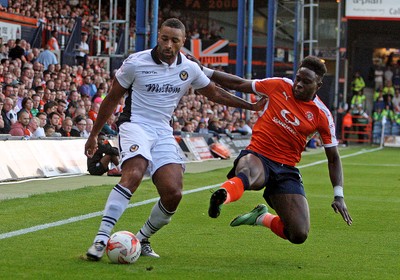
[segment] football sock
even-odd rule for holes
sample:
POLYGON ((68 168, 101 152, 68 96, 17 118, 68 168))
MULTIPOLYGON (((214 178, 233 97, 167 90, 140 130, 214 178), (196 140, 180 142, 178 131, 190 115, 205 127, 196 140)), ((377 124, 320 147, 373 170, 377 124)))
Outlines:
POLYGON ((266 227, 271 229, 272 233, 273 232, 280 237, 284 239, 288 239, 287 238, 284 232, 284 225, 279 216, 268 213, 266 213, 257 218, 256 223, 258 225, 262 225, 266 227))
MULTIPOLYGON (((223 183, 220 188, 224 188, 227 192, 227 197, 224 203, 225 204, 236 201, 236 200, 240 199, 244 192, 245 188, 245 186, 243 182, 244 180, 238 176, 236 176, 223 183)), ((238 175, 242 174, 243 173, 239 173, 238 175)))
POLYGON ((105 206, 104 212, 100 226, 100 227, 96 236, 94 242, 100 240, 107 244, 111 232, 116 223, 123 213, 127 207, 132 195, 129 189, 117 184, 112 190, 109 195, 108 199, 105 206))
POLYGON ((164 226, 168 224, 171 220, 172 216, 175 212, 171 212, 165 209, 165 208, 162 204, 160 199, 153 207, 150 215, 148 219, 137 234, 136 233, 137 238, 141 241, 144 239, 148 239, 164 226))

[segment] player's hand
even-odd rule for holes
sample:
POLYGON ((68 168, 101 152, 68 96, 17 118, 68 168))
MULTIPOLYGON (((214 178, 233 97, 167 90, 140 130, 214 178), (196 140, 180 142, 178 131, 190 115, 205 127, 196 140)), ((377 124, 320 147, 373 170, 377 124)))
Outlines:
POLYGON ((203 70, 203 67, 198 59, 193 56, 189 54, 187 54, 186 57, 190 60, 198 64, 201 70, 203 70))
POLYGON ((90 135, 85 144, 85 155, 90 158, 93 157, 93 156, 97 149, 98 148, 97 137, 91 136, 90 135))
POLYGON ((253 107, 252 110, 257 111, 263 110, 268 100, 268 97, 266 96, 261 97, 256 103, 253 103, 253 107))
POLYGON ((343 197, 335 197, 334 200, 331 205, 335 212, 336 213, 340 213, 342 216, 344 220, 349 226, 351 225, 353 220, 348 212, 345 202, 343 197))

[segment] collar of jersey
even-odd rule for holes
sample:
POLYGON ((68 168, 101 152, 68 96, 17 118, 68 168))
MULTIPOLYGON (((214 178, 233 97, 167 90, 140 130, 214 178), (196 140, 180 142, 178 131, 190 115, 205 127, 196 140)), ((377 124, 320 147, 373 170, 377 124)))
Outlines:
MULTIPOLYGON (((152 49, 151 54, 152 58, 156 64, 163 64, 163 63, 158 57, 156 53, 157 46, 152 49)), ((178 54, 178 58, 176 64, 176 65, 180 65, 182 63, 182 59, 180 51, 178 54)))

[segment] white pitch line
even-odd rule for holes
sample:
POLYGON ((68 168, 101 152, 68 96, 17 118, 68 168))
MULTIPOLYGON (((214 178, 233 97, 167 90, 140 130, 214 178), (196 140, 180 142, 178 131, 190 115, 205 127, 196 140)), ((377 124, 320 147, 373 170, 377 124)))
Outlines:
MULTIPOLYGON (((80 221, 96 217, 103 215, 103 211, 100 211, 78 216, 50 223, 43 224, 27 228, 0 234, 0 240, 17 236, 50 228, 80 221)), ((127 208, 131 208, 156 202, 160 199, 158 197, 130 204, 129 204, 127 208)), ((217 187, 222 183, 218 184, 207 186, 186 191, 183 191, 183 195, 199 192, 205 190, 211 189, 217 187)), ((363 150, 349 155, 341 156, 341 158, 345 158, 359 155, 370 152, 374 152, 383 149, 381 148, 376 148, 369 150, 363 150)), ((327 160, 321 160, 308 164, 296 167, 300 169, 308 167, 313 166, 327 162, 327 160)))

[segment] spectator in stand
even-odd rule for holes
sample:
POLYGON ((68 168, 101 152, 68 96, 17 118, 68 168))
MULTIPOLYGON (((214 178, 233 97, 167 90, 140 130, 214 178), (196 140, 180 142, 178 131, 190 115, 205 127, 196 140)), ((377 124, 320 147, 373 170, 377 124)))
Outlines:
POLYGON ((48 124, 52 125, 54 126, 56 131, 59 131, 57 130, 61 129, 60 119, 61 119, 58 113, 56 112, 50 112, 52 113, 48 114, 48 124))
POLYGON ((364 94, 363 90, 360 91, 356 92, 356 94, 352 97, 351 102, 351 108, 353 109, 357 109, 361 104, 362 108, 366 108, 366 96, 364 94))
MULTIPOLYGON (((5 84, 3 88, 3 92, 5 96, 6 97, 10 97, 13 93, 14 95, 14 86, 11 84, 5 84)), ((5 76, 8 77, 8 76, 9 75, 5 76)))
POLYGON ((5 123, 5 125, 4 129, 8 130, 8 131, 4 133, 8 133, 12 124, 13 124, 18 120, 17 115, 13 108, 14 108, 14 102, 12 98, 8 97, 7 96, 4 100, 4 103, 2 111, 3 119, 5 123))
POLYGON ((71 90, 71 91, 68 97, 68 101, 71 102, 76 102, 80 99, 81 99, 80 93, 76 90, 71 90))
POLYGON ((12 122, 10 118, 9 120, 9 115, 8 113, 9 111, 12 107, 13 102, 11 98, 6 97, 4 100, 0 100, 0 102, 2 105, 1 107, 0 105, 1 111, 1 117, 3 125, 4 126, 0 127, 0 134, 9 134, 9 132, 11 128, 12 122), (9 103, 8 104, 8 105, 5 104, 9 103))
POLYGON ((24 62, 26 61, 25 54, 25 50, 26 42, 25 40, 17 39, 15 40, 16 44, 14 48, 10 49, 8 56, 11 60, 19 59, 23 61, 24 62))
POLYGON ((208 126, 208 131, 215 134, 220 134, 225 132, 225 131, 221 126, 219 118, 214 117, 209 123, 208 126))
POLYGON ((96 102, 93 102, 91 106, 91 108, 89 112, 88 113, 88 117, 94 121, 96 121, 100 106, 100 103, 96 102))
POLYGON ((82 33, 81 36, 81 41, 79 45, 79 47, 77 51, 77 55, 76 58, 77 64, 83 66, 84 69, 86 69, 87 65, 87 57, 89 54, 89 46, 87 42, 88 36, 88 34, 86 33, 82 33))
POLYGON ((95 175, 100 176, 107 172, 109 176, 119 176, 121 175, 120 171, 117 167, 119 164, 119 152, 117 148, 111 146, 106 137, 104 133, 100 132, 97 138, 97 142, 98 148, 92 158, 88 157, 87 161, 88 171, 91 175, 95 175), (116 167, 111 170, 109 170, 109 165, 111 162, 116 167))
POLYGON ((7 44, 0 44, 0 60, 5 59, 9 58, 8 57, 8 53, 9 53, 8 49, 7 44))
POLYGON ((75 127, 74 125, 73 130, 75 130, 79 133, 80 137, 84 138, 88 138, 89 137, 89 133, 86 130, 86 120, 83 116, 79 115, 74 119, 75 127))
POLYGON ((19 114, 18 117, 18 121, 14 123, 11 127, 9 134, 13 136, 22 136, 26 138, 27 139, 31 138, 33 134, 29 128, 28 126, 30 122, 30 118, 29 114, 26 110, 22 110, 19 114))
POLYGON ((33 115, 31 111, 32 111, 33 107, 33 102, 32 98, 28 97, 24 97, 22 100, 21 104, 22 108, 20 109, 23 109, 27 111, 29 114, 31 119, 33 116, 33 115))
POLYGON ((385 85, 382 90, 384 100, 387 104, 389 94, 393 100, 393 98, 395 94, 395 88, 394 88, 391 80, 387 80, 386 82, 385 80, 385 85))
POLYGON ((56 129, 55 126, 54 126, 50 124, 46 124, 44 127, 44 129, 46 137, 61 137, 61 134, 57 132, 56 133, 56 129))
POLYGON ((118 135, 118 133, 115 126, 115 120, 116 118, 114 114, 112 114, 107 120, 103 127, 101 131, 102 132, 106 135, 109 136, 114 136, 118 135))
POLYGON ((66 115, 65 113, 67 109, 67 101, 64 99, 59 99, 55 102, 57 102, 57 111, 62 119, 65 119, 66 115))
POLYGON ((354 96, 355 96, 366 87, 365 82, 364 80, 358 71, 354 74, 351 84, 351 88, 353 95, 354 96))
POLYGON ((57 112, 57 108, 58 106, 57 102, 53 101, 48 101, 44 106, 44 107, 43 111, 48 115, 53 112, 57 112))
POLYGON ((202 134, 207 134, 209 133, 206 123, 202 121, 200 121, 196 129, 195 128, 195 132, 202 134))
POLYGON ((40 122, 39 123, 39 127, 43 127, 43 129, 46 124, 47 124, 48 120, 47 114, 43 112, 40 112, 35 116, 38 117, 40 122))
POLYGON ((49 65, 54 64, 58 64, 58 61, 56 55, 51 51, 50 50, 48 45, 47 44, 42 52, 41 51, 36 61, 43 65, 43 69, 46 70, 48 69, 49 65))
POLYGON ((186 121, 183 127, 182 126, 182 131, 185 132, 190 133, 194 132, 195 129, 194 128, 193 122, 191 121, 186 121))
POLYGON ((86 118, 86 132, 90 135, 91 132, 93 127, 93 122, 90 118, 86 118))
POLYGON ((73 118, 75 117, 76 109, 79 108, 78 102, 76 101, 70 101, 67 107, 67 111, 65 112, 66 116, 73 118))
POLYGON ((60 49, 57 38, 58 34, 57 30, 53 29, 55 30, 52 30, 51 35, 49 39, 46 44, 46 45, 50 51, 56 51, 60 50, 60 49))
POLYGON ((390 105, 386 104, 384 109, 382 111, 381 115, 382 117, 386 117, 387 122, 393 122, 395 119, 395 115, 394 111, 390 108, 390 105))
POLYGON ((41 121, 38 117, 32 117, 28 127, 32 132, 33 133, 32 138, 42 138, 46 137, 45 133, 44 128, 45 127, 41 126, 40 127, 41 121))
POLYGON ((80 137, 80 135, 78 131, 74 130, 72 130, 73 122, 71 118, 69 117, 67 117, 63 120, 61 129, 58 130, 62 137, 80 137))
POLYGON ((88 112, 89 112, 91 108, 92 103, 90 99, 86 99, 85 101, 84 99, 84 107, 87 113, 88 112))
POLYGON ((95 94, 96 93, 92 91, 91 84, 91 79, 89 75, 86 75, 83 80, 83 84, 80 86, 78 90, 81 95, 85 95, 90 97, 91 99, 95 94))
POLYGON ((252 128, 248 125, 244 119, 242 119, 238 121, 238 127, 236 128, 237 132, 239 132, 243 135, 252 135, 252 128))

